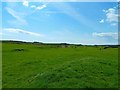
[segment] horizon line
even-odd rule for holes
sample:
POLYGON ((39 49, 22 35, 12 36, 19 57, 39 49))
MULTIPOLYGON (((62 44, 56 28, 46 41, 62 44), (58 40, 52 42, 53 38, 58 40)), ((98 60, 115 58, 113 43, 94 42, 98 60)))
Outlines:
POLYGON ((102 45, 100 46, 105 45, 115 45, 119 46, 120 44, 86 44, 78 43, 74 43, 62 42, 48 42, 36 41, 30 41, 18 40, 0 40, 0 42, 7 41, 16 42, 20 42, 33 43, 37 43, 41 44, 39 43, 44 44, 62 44, 75 45, 102 45))

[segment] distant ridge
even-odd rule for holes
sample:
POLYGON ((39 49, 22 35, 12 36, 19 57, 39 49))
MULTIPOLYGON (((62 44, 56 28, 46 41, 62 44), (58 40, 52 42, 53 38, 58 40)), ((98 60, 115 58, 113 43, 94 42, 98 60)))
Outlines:
POLYGON ((76 44, 62 43, 50 43, 36 42, 37 41, 31 42, 24 41, 10 40, 0 40, 0 42, 5 43, 10 43, 23 44, 32 44, 45 45, 64 45, 69 46, 69 45, 82 46, 97 46, 95 47, 99 46, 103 46, 114 47, 112 48, 116 47, 119 47, 120 45, 88 45, 76 44))

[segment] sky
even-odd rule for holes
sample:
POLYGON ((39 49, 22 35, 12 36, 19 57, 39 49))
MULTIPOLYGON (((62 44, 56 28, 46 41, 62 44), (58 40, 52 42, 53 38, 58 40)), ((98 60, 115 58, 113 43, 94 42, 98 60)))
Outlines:
POLYGON ((2 35, 2 40, 14 40, 31 41, 35 41, 47 43, 64 43, 85 44, 118 44, 118 3, 116 2, 31 2, 26 1, 22 2, 2 2, 2 31, 0 35, 2 35))

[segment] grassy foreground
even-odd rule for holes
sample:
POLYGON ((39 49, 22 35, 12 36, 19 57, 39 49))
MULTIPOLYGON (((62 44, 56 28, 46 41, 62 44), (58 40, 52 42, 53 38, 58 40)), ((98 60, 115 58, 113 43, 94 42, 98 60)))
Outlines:
POLYGON ((111 48, 103 49, 103 47, 96 47, 80 46, 76 48, 70 47, 65 48, 49 46, 42 45, 24 44, 7 43, 3 43, 2 57, 3 73, 3 88, 117 88, 118 86, 118 48, 111 48), (101 50, 99 49, 102 48, 101 50))

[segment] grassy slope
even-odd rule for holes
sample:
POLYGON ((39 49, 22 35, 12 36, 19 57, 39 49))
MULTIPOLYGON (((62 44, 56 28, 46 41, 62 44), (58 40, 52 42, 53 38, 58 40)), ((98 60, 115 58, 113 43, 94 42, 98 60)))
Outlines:
POLYGON ((2 87, 2 43, 0 41, 0 90, 2 87))
POLYGON ((90 47, 86 47, 84 46, 76 48, 56 48, 44 47, 46 46, 41 47, 37 45, 30 45, 24 44, 20 45, 16 44, 9 44, 3 43, 3 87, 6 88, 30 88, 49 87, 56 88, 54 87, 61 88, 85 88, 89 87, 94 88, 102 88, 109 87, 107 88, 113 87, 111 88, 117 87, 118 77, 118 49, 116 48, 111 48, 100 50, 98 49, 100 48, 90 47), (26 50, 24 51, 12 51, 17 48, 23 48, 26 50))

